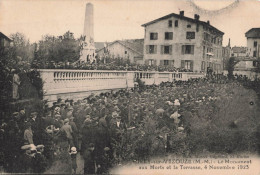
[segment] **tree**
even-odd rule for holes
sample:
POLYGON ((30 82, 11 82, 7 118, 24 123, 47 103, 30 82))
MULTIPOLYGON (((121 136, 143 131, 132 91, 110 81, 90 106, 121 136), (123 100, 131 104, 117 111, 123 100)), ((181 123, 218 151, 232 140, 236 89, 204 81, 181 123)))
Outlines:
POLYGON ((10 37, 13 41, 13 47, 15 51, 15 53, 17 57, 18 61, 23 61, 29 63, 32 61, 34 56, 33 51, 34 46, 30 44, 29 40, 26 38, 24 34, 17 32, 18 33, 11 34, 10 37))
POLYGON ((39 41, 38 45, 38 49, 36 49, 35 54, 35 60, 39 63, 45 67, 45 64, 52 61, 56 63, 62 62, 63 63, 70 62, 74 62, 78 60, 80 55, 80 39, 75 39, 73 34, 69 31, 62 36, 56 37, 51 35, 47 35, 43 36, 42 40, 39 41))
POLYGON ((235 60, 235 57, 230 57, 229 61, 228 62, 227 68, 228 72, 228 77, 229 79, 233 79, 233 76, 234 66, 239 62, 235 60))

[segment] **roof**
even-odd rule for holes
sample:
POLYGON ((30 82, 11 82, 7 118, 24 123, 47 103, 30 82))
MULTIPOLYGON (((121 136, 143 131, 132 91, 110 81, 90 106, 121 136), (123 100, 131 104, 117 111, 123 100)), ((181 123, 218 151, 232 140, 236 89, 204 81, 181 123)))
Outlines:
POLYGON ((169 14, 160 18, 154 20, 149 22, 142 25, 141 26, 145 27, 149 25, 157 22, 163 20, 173 17, 174 17, 185 20, 190 21, 188 22, 198 23, 204 26, 206 26, 216 31, 222 35, 224 35, 224 32, 223 32, 219 30, 213 26, 206 22, 191 18, 179 15, 179 14, 178 14, 173 13, 169 14))
MULTIPOLYGON (((117 40, 113 42, 108 44, 108 46, 110 46, 116 43, 118 43, 131 50, 135 52, 140 55, 143 55, 144 39, 130 39, 128 40, 117 40)), ((97 52, 103 49, 105 47, 100 48, 102 49, 97 50, 97 52)))
POLYGON ((237 46, 233 47, 232 48, 233 53, 246 53, 247 51, 247 47, 235 47, 237 46))
POLYGON ((4 38, 9 41, 12 42, 10 41, 14 41, 8 37, 1 32, 0 33, 0 38, 4 38))
POLYGON ((260 38, 260 28, 253 28, 251 29, 245 33, 245 36, 248 38, 260 38))

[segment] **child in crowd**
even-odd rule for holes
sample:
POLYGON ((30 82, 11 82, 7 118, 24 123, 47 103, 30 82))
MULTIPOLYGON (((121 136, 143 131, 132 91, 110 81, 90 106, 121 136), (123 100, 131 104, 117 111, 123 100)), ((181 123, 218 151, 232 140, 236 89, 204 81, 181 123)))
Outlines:
POLYGON ((77 151, 76 147, 72 147, 70 153, 72 162, 72 166, 73 174, 76 174, 77 166, 77 160, 76 162, 77 155, 77 151))

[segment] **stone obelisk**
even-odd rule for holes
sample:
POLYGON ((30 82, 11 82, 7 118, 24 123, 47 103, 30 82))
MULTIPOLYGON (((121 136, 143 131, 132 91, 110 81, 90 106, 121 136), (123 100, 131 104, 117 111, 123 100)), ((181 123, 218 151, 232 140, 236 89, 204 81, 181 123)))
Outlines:
POLYGON ((93 10, 93 6, 91 3, 87 3, 86 6, 85 17, 83 34, 84 38, 82 42, 82 47, 80 55, 80 61, 82 62, 86 62, 93 63, 95 60, 95 53, 94 36, 94 27, 93 10))

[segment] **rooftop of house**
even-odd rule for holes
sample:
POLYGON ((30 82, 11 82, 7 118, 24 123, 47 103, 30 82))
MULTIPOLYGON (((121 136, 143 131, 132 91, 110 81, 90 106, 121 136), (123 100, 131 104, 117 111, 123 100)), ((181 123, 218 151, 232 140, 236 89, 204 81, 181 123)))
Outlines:
MULTIPOLYGON (((116 43, 118 43, 131 50, 139 54, 139 55, 143 55, 144 39, 129 39, 125 40, 117 40, 111 43, 107 43, 109 44, 106 46, 110 46, 116 43)), ((104 48, 104 44, 103 47, 98 50, 97 48, 97 52, 103 49, 104 48)))
POLYGON ((222 35, 224 35, 224 32, 221 31, 214 27, 215 26, 210 25, 210 23, 208 20, 207 22, 201 21, 199 19, 199 15, 195 14, 194 17, 195 18, 191 18, 184 16, 184 11, 180 11, 180 14, 178 14, 172 13, 162 17, 149 22, 142 25, 141 26, 145 27, 149 25, 153 24, 159 21, 171 18, 172 17, 173 17, 189 21, 189 22, 198 23, 211 29, 217 32, 222 35))
POLYGON ((260 38, 260 28, 253 28, 251 29, 245 33, 245 36, 248 38, 260 38))
POLYGON ((10 41, 14 41, 8 37, 1 32, 0 33, 0 38, 4 38, 9 41, 12 42, 10 41))

